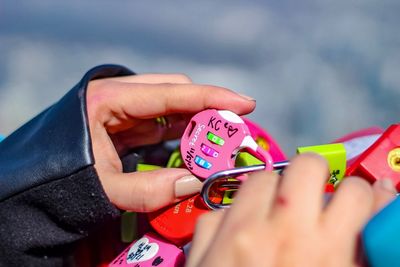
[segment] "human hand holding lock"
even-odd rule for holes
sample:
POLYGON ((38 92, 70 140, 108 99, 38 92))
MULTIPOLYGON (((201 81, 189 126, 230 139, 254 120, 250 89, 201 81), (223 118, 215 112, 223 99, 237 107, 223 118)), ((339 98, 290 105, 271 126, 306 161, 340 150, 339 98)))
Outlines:
POLYGON ((358 251, 358 236, 363 226, 374 213, 388 203, 395 195, 394 187, 389 188, 382 183, 377 183, 372 187, 363 179, 355 177, 348 178, 343 181, 329 203, 324 203, 324 194, 323 189, 329 174, 326 162, 318 155, 307 153, 295 157, 284 171, 282 176, 271 172, 259 172, 251 174, 236 193, 235 200, 230 209, 223 211, 214 211, 201 216, 198 222, 187 264, 188 267, 213 266, 275 266, 279 267, 300 266, 360 266, 360 262, 356 255, 358 251))
POLYGON ((191 116, 196 113, 207 108, 228 109, 238 114, 245 114, 251 112, 255 107, 255 101, 224 88, 213 86, 193 84, 189 78, 183 75, 169 74, 148 74, 95 80, 89 83, 87 94, 87 107, 89 123, 95 160, 95 166, 105 191, 111 202, 121 209, 136 211, 152 211, 176 201, 186 194, 194 193, 201 188, 201 183, 187 169, 164 169, 146 172, 128 173, 122 173, 122 166, 120 157, 130 149, 139 146, 157 143, 166 140, 179 138, 191 116), (163 116, 167 119, 160 125, 155 118, 163 116))

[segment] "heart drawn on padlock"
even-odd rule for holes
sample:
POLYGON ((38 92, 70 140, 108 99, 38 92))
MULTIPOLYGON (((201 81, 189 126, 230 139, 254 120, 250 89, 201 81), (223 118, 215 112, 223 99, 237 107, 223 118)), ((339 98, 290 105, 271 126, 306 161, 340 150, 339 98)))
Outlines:
POLYGON ((131 246, 127 255, 127 263, 129 264, 147 261, 157 255, 157 254, 159 250, 159 245, 156 243, 149 243, 149 239, 145 237, 139 239, 135 244, 131 246))
POLYGON ((226 127, 228 132, 227 133, 230 139, 234 134, 236 134, 238 132, 238 128, 235 128, 230 125, 227 123, 224 124, 225 129, 226 127))

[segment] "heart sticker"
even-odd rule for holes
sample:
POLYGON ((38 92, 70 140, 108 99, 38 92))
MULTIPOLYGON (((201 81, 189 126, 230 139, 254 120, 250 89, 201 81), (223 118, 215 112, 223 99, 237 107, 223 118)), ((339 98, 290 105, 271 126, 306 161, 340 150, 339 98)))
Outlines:
POLYGON ((152 258, 158 253, 159 249, 159 245, 156 243, 149 243, 149 239, 145 237, 144 237, 140 239, 129 249, 129 251, 127 257, 127 263, 130 264, 146 261, 152 258))

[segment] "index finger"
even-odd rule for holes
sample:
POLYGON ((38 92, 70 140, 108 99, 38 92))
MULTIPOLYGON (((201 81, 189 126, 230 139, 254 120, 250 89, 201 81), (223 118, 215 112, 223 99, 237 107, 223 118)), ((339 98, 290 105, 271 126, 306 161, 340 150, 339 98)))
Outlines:
POLYGON ((208 108, 223 109, 230 110, 240 115, 250 113, 255 107, 255 101, 247 97, 238 94, 228 89, 220 87, 207 85, 185 84, 148 84, 126 83, 114 81, 104 81, 98 80, 93 83, 101 83, 96 85, 97 89, 88 91, 88 111, 92 105, 96 107, 95 113, 101 115, 103 123, 111 122, 115 122, 115 117, 121 120, 132 118, 145 119, 176 113, 195 113, 208 108))

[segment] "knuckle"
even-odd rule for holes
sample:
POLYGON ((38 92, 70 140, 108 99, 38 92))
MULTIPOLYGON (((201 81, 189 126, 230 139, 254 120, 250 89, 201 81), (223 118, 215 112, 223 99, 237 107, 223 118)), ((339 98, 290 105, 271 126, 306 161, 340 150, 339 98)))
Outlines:
POLYGON ((100 91, 101 91, 108 87, 111 81, 110 81, 106 79, 99 79, 97 80, 91 80, 88 84, 88 93, 90 93, 97 94, 99 90, 100 91))
POLYGON ((257 254, 254 249, 254 244, 257 243, 259 232, 249 227, 238 230, 232 238, 232 244, 234 248, 234 249, 237 253, 241 253, 243 255, 252 255, 253 255, 253 257, 255 252, 257 254))
POLYGON ((102 105, 108 98, 107 89, 109 86, 110 81, 102 80, 93 80, 95 81, 90 81, 88 85, 87 94, 86 99, 87 97, 87 103, 88 109, 96 108, 102 105))
POLYGON ((245 230, 238 230, 235 234, 233 238, 233 241, 237 249, 244 252, 248 249, 253 242, 253 239, 251 235, 247 229, 245 230))

